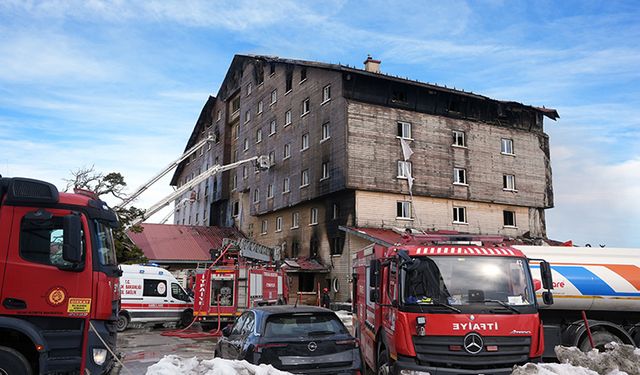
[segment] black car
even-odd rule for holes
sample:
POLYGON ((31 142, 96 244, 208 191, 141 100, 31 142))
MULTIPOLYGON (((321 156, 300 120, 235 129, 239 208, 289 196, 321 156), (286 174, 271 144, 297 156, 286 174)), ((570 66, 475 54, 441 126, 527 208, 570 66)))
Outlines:
POLYGON ((303 306, 267 306, 253 308, 246 311, 237 319, 233 326, 227 326, 223 331, 223 336, 216 345, 215 356, 227 359, 242 359, 254 364, 270 364, 278 369, 294 373, 315 374, 360 374, 361 362, 360 352, 358 343, 333 311, 321 307, 303 306))

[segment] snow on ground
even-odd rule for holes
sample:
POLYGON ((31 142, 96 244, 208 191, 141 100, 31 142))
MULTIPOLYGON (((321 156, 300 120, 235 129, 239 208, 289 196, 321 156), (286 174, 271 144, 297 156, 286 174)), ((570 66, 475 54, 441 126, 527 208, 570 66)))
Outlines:
POLYGON ((555 349, 556 355, 561 363, 539 364, 528 364, 514 369, 512 375, 531 375, 535 374, 548 375, 554 374, 583 375, 636 375, 640 374, 640 350, 630 345, 622 345, 613 342, 604 346, 608 349, 604 352, 598 352, 596 349, 586 353, 575 347, 567 347, 557 346, 555 349))
POLYGON ((269 365, 252 365, 245 361, 229 360, 218 358, 214 358, 210 360, 200 360, 195 357, 187 359, 172 355, 168 355, 147 369, 146 375, 291 375, 290 373, 277 370, 269 365))

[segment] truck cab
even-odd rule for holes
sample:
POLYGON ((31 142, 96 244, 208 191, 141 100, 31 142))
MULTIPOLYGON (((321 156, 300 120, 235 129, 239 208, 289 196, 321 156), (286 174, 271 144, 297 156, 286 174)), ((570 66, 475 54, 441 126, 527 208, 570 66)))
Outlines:
POLYGON ((0 178, 0 373, 48 373, 88 371, 93 374, 107 373, 115 361, 110 352, 116 347, 115 323, 119 306, 118 268, 111 229, 118 225, 116 214, 95 196, 87 192, 59 193, 54 185, 41 181, 22 178, 0 178))
MULTIPOLYGON (((540 359, 544 350, 542 325, 539 317, 535 291, 536 287, 528 266, 528 259, 518 250, 507 247, 487 247, 468 245, 448 245, 430 246, 410 245, 387 248, 379 245, 373 245, 358 252, 354 265, 356 335, 360 338, 364 361, 379 373, 410 374, 430 373, 445 374, 510 374, 513 366, 540 359)), ((549 286, 549 280, 545 280, 545 286, 549 286)))

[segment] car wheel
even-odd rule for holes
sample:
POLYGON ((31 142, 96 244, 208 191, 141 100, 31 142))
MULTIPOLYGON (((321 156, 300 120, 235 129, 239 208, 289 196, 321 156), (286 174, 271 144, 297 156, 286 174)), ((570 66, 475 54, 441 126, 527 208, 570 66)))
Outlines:
POLYGON ((186 327, 190 325, 192 323, 193 319, 193 311, 189 309, 184 311, 181 315, 180 320, 178 324, 182 327, 186 327))
POLYGON ((0 346, 0 375, 4 375, 21 374, 30 375, 32 374, 32 370, 27 360, 22 354, 15 350, 11 348, 3 346, 0 346))
POLYGON ((391 373, 391 366, 387 349, 385 348, 379 353, 377 361, 377 375, 390 375, 391 373))
MULTIPOLYGON (((605 345, 611 342, 615 342, 619 344, 623 344, 621 339, 615 335, 605 330, 592 331, 592 337, 595 348, 601 352, 605 352, 605 345)), ((592 349, 591 344, 587 335, 586 334, 579 346, 583 352, 587 352, 592 349)))
POLYGON ((118 332, 122 332, 127 329, 128 326, 130 321, 127 315, 125 314, 119 314, 117 319, 116 326, 118 332))

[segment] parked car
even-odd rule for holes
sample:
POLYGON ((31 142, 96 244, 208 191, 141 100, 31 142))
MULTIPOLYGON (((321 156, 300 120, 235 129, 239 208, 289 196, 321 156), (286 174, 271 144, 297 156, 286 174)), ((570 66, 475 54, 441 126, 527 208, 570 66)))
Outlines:
POLYGON ((121 332, 125 330, 131 322, 136 323, 159 323, 174 322, 184 326, 190 324, 193 318, 193 300, 169 271, 159 267, 135 265, 120 265, 123 273, 120 278, 121 298, 121 306, 117 323, 117 330, 121 332))
POLYGON ((270 364, 278 369, 294 373, 315 374, 360 374, 361 360, 358 341, 352 336, 337 315, 331 310, 319 307, 305 306, 265 306, 248 309, 238 318, 234 324, 223 329, 223 336, 215 346, 215 357, 244 360, 254 364, 270 364))

